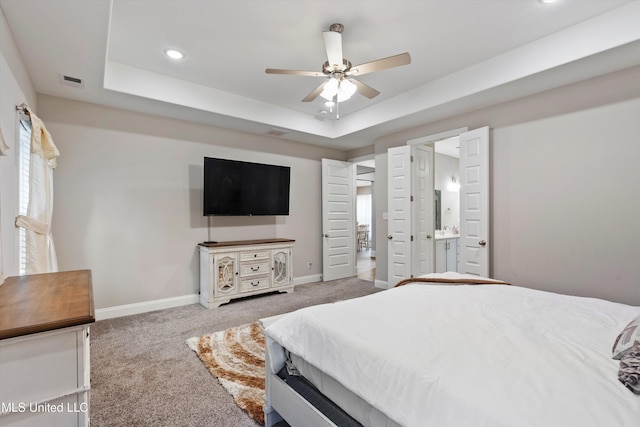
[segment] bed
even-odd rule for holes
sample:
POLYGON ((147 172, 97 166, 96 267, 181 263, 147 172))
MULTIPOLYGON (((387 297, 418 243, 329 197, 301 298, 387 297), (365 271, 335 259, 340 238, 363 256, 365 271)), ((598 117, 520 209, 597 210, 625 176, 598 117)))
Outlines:
POLYGON ((428 275, 398 287, 360 298, 305 308, 270 321, 265 326, 267 365, 266 425, 274 425, 282 416, 291 426, 363 426, 382 427, 411 426, 509 426, 640 426, 640 396, 630 391, 618 378, 621 362, 612 358, 612 345, 630 321, 640 316, 640 308, 598 299, 555 294, 456 273, 428 275))

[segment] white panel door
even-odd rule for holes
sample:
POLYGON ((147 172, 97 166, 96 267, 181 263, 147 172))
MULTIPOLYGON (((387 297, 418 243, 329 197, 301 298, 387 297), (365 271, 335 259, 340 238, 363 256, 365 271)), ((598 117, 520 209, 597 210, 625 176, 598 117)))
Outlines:
POLYGON ((461 177, 460 200, 460 260, 459 267, 461 272, 485 277, 489 277, 489 153, 489 128, 485 127, 460 134, 460 173, 461 177))
POLYGON ((411 276, 411 223, 412 219, 411 212, 411 146, 401 146, 388 149, 388 281, 388 287, 392 287, 401 280, 411 276))
POLYGON ((323 281, 335 280, 356 275, 355 252, 356 248, 355 219, 355 164, 327 159, 322 159, 322 204, 323 238, 323 281))
POLYGON ((411 273, 413 277, 433 272, 434 248, 432 236, 434 227, 434 182, 432 174, 433 156, 433 148, 424 146, 412 146, 412 187, 411 191, 413 198, 412 207, 412 236, 413 240, 411 273))

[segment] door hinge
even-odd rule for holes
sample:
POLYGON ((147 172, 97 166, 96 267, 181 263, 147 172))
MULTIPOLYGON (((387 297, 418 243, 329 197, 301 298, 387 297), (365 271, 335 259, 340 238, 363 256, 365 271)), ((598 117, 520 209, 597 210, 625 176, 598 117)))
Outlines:
POLYGON ((412 194, 410 197, 410 202, 413 202, 414 201, 414 197, 412 194))
POLYGON ((410 155, 410 162, 414 162, 414 156, 412 155, 410 155))
POLYGON ((410 241, 413 242, 414 238, 414 237, 415 236, 411 235, 410 241))

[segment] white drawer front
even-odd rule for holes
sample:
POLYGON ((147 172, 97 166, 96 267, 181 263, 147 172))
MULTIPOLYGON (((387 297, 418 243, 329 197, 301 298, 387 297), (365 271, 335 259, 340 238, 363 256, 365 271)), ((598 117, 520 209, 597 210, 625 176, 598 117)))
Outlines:
POLYGON ((8 413, 0 417, 0 425, 10 427, 40 427, 45 426, 68 427, 88 426, 89 420, 89 401, 87 392, 81 393, 50 401, 46 403, 26 402, 21 402, 13 405, 12 409, 6 408, 8 413))
POLYGON ((84 387, 88 388, 90 384, 85 384, 84 369, 85 358, 83 352, 88 352, 88 342, 83 339, 83 329, 71 328, 62 330, 31 335, 14 339, 4 340, 0 345, 0 402, 36 402, 45 399, 66 394, 84 387))
POLYGON ((246 277, 258 275, 264 275, 270 271, 270 265, 268 261, 264 261, 266 262, 261 262, 241 264, 240 271, 241 277, 246 277))
POLYGON ((256 251, 240 252, 240 260, 241 262, 245 261, 260 260, 268 260, 270 257, 270 253, 267 249, 266 251, 262 250, 261 250, 256 251))
POLYGON ((249 292, 255 290, 264 289, 269 288, 270 284, 270 280, 269 276, 263 276, 259 277, 255 277, 251 279, 248 279, 241 281, 241 287, 240 292, 249 292))

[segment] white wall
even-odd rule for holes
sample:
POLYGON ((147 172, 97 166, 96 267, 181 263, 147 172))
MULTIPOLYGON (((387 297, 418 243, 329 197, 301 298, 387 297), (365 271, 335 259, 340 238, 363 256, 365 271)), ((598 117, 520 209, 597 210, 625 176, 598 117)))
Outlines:
POLYGON ((212 217, 212 239, 222 241, 280 237, 295 239, 293 278, 319 276, 321 264, 321 157, 344 159, 344 153, 273 138, 136 113, 48 96, 39 96, 40 113, 61 152, 54 178, 53 234, 61 270, 88 268, 92 270, 96 309, 194 294, 199 288, 199 260, 196 244, 208 239, 207 219, 202 214, 203 157, 207 156, 291 166, 290 216, 277 217, 212 217), (307 260, 312 260, 313 268, 307 268, 307 260))
POLYGON ((14 224, 15 217, 18 213, 17 155, 18 127, 18 116, 15 107, 23 103, 29 105, 32 110, 37 112, 36 105, 36 94, 3 13, 0 8, 0 127, 6 143, 11 147, 6 156, 0 156, 0 230, 2 238, 2 264, 5 277, 18 275, 18 255, 17 230, 14 224))
MULTIPOLYGON (((514 284, 562 293, 604 298, 640 306, 640 269, 636 268, 640 253, 636 240, 640 233, 640 200, 637 196, 640 170, 636 162, 640 155, 640 66, 630 69, 409 130, 376 140, 376 165, 386 165, 386 151, 388 147, 405 144, 408 140, 466 126, 470 129, 486 126, 491 127, 491 235, 488 241, 491 249, 491 275, 514 284)), ((376 169, 376 197, 379 203, 376 279, 385 283, 387 275, 387 222, 381 219, 387 205, 386 168, 376 169)))

